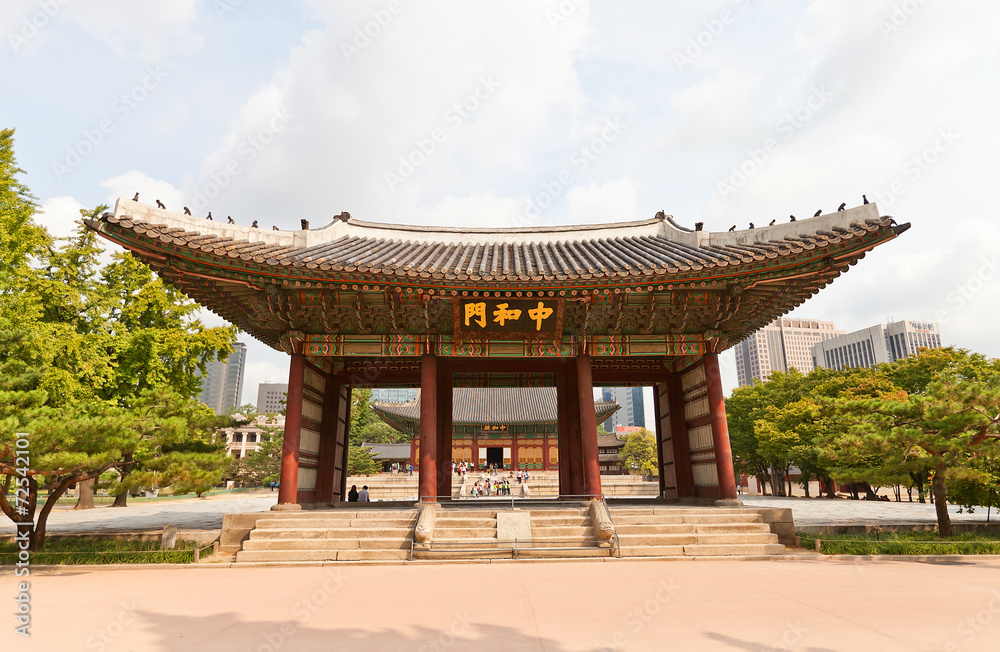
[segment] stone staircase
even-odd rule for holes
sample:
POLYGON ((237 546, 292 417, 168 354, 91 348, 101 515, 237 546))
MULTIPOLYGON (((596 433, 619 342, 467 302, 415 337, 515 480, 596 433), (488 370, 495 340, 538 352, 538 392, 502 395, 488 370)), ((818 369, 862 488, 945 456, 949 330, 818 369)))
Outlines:
MULTIPOLYGON (((600 556, 605 557, 615 554, 613 549, 599 547, 589 514, 589 506, 572 505, 533 506, 515 511, 525 514, 530 525, 530 539, 519 539, 516 546, 516 558, 572 558, 600 556)), ((508 559, 515 556, 515 545, 510 539, 498 539, 497 519, 502 509, 475 509, 467 507, 443 505, 437 515, 430 549, 423 550, 415 548, 414 559, 508 559)))
POLYGON ((417 509, 375 509, 339 510, 325 511, 302 511, 272 512, 259 519, 236 557, 236 562, 301 562, 387 560, 406 560, 409 556, 413 530, 417 515, 417 509))
MULTIPOLYGON (((382 473, 371 476, 349 476, 346 486, 356 485, 359 489, 367 484, 373 501, 417 500, 419 475, 416 471, 412 476, 403 473, 395 474, 382 473)), ((623 475, 602 475, 602 491, 606 497, 644 497, 655 498, 659 490, 657 481, 645 482, 639 476, 623 475)), ((558 471, 530 471, 530 480, 528 484, 531 498, 556 498, 559 494, 558 471)), ((457 475, 452 475, 452 495, 456 498, 460 497, 463 478, 457 475)), ((482 473, 477 471, 468 473, 465 477, 466 487, 466 496, 482 473)), ((521 485, 514 477, 511 481, 511 492, 516 497, 522 496, 521 485)), ((491 482, 501 476, 486 476, 491 482)))
POLYGON ((645 508, 611 506, 610 511, 619 538, 622 557, 767 557, 785 554, 786 550, 759 513, 738 508, 659 506, 645 508))

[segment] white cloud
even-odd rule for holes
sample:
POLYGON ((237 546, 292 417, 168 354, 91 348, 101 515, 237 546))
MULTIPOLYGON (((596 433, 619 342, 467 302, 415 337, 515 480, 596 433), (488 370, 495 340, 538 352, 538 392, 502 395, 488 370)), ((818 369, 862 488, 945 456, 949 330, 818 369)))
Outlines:
POLYGON ((85 208, 79 201, 72 197, 53 197, 45 201, 34 219, 39 224, 45 227, 52 236, 58 238, 64 238, 72 236, 80 221, 81 217, 80 211, 85 208))
POLYGON ((103 181, 99 184, 108 189, 109 193, 106 200, 107 204, 113 208, 115 200, 120 197, 130 199, 136 191, 140 193, 140 202, 154 206, 157 199, 163 202, 168 209, 181 212, 183 204, 183 193, 166 181, 155 179, 144 173, 137 170, 131 170, 103 181))
POLYGON ((640 218, 639 211, 638 192, 641 185, 639 181, 627 177, 609 181, 603 184, 592 183, 585 186, 575 186, 568 191, 567 198, 571 223, 603 223, 627 221, 640 218))

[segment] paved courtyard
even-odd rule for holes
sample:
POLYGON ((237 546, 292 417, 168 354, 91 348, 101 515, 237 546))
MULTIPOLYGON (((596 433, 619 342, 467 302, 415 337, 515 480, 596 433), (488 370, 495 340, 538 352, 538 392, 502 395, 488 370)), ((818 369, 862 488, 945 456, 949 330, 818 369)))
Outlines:
MULTIPOLYGON (((31 574, 32 640, 15 637, 11 617, 0 628, 0 649, 49 651, 86 649, 162 651, 391 650, 547 651, 636 650, 806 650, 811 651, 996 650, 1000 634, 1000 559, 970 561, 956 560, 937 563, 819 559, 754 562, 674 562, 652 561, 568 562, 264 568, 189 568, 117 570, 68 569, 31 574)), ((15 579, 9 570, 0 572, 0 598, 12 600, 15 579)))
MULTIPOLYGON (((157 530, 172 524, 183 530, 221 530, 223 516, 228 513, 268 511, 277 500, 277 492, 265 491, 260 492, 213 495, 205 499, 182 499, 157 502, 135 502, 125 509, 102 506, 92 510, 74 511, 68 506, 55 509, 48 519, 48 533, 120 532, 157 530)), ((930 504, 773 497, 767 496, 740 496, 741 500, 749 507, 791 507, 797 526, 822 525, 868 525, 906 523, 936 523, 935 507, 930 504)), ((949 506, 950 513, 956 522, 985 522, 987 510, 978 508, 974 514, 958 513, 958 506, 949 506)), ((14 533, 13 523, 4 517, 0 522, 0 534, 14 533)), ((993 513, 991 522, 997 519, 993 513)))

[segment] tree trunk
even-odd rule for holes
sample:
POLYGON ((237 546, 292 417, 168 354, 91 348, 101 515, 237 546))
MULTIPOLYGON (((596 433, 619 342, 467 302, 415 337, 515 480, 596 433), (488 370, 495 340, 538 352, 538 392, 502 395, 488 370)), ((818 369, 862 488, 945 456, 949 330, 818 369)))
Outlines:
POLYGON ((91 509, 95 508, 94 499, 94 486, 96 481, 95 477, 77 482, 78 497, 78 501, 73 510, 79 510, 91 509))
POLYGON ((825 476, 824 482, 826 493, 826 497, 829 499, 836 499, 836 485, 830 476, 825 476))
POLYGON ((924 492, 924 473, 915 473, 911 472, 910 475, 918 492, 918 502, 921 503, 926 504, 924 492))
POLYGON ((804 494, 806 498, 811 498, 810 493, 809 486, 810 482, 808 476, 803 475, 804 494))
POLYGON ((125 480, 132 471, 135 465, 132 453, 126 453, 123 458, 123 463, 118 469, 121 476, 120 480, 123 484, 122 490, 115 497, 112 507, 127 507, 127 500, 129 491, 127 487, 124 483, 125 480))
POLYGON ((117 496, 116 494, 112 507, 127 507, 127 498, 129 493, 127 489, 123 489, 117 496))
POLYGON ((953 536, 953 532, 949 514, 947 508, 947 499, 945 478, 946 467, 942 464, 937 467, 932 483, 932 486, 938 522, 939 534, 942 537, 949 537, 953 536))

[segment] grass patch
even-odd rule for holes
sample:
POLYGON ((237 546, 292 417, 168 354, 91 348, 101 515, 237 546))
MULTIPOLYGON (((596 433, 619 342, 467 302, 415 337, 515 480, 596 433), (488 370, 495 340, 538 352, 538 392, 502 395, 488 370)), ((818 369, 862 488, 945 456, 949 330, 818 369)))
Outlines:
MULTIPOLYGON (((31 553, 31 564, 75 565, 80 564, 135 564, 168 563, 184 564, 193 562, 196 548, 202 557, 211 553, 212 546, 200 547, 193 541, 178 541, 175 550, 160 550, 159 541, 122 540, 116 539, 60 538, 47 541, 44 551, 31 553)), ((0 565, 13 565, 18 559, 18 550, 16 542, 0 542, 0 565)))
POLYGON ((820 553, 827 554, 868 555, 988 554, 1000 554, 1000 537, 974 533, 961 533, 943 540, 934 532, 901 532, 858 535, 832 535, 799 534, 801 547, 815 550, 816 540, 820 540, 820 553))

